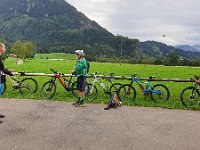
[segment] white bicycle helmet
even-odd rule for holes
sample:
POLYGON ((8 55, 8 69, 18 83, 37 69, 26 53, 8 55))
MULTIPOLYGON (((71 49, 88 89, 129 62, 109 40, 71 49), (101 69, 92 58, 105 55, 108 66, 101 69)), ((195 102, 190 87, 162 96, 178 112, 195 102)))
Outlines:
POLYGON ((84 56, 84 51, 82 50, 76 50, 75 53, 78 54, 82 54, 80 55, 84 56))

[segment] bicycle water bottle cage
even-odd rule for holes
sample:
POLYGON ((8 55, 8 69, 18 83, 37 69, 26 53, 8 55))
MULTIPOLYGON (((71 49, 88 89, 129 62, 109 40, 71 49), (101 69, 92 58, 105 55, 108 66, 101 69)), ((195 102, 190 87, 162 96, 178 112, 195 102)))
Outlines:
POLYGON ((19 76, 25 76, 26 75, 25 72, 17 72, 21 75, 19 76))

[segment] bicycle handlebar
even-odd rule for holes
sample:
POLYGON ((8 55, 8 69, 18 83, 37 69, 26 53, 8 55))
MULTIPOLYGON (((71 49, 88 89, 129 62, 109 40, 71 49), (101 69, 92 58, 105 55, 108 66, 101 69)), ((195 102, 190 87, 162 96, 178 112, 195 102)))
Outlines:
POLYGON ((199 80, 199 76, 195 75, 195 77, 198 81, 199 80))
POLYGON ((199 80, 200 77, 196 75, 195 74, 194 78, 190 78, 192 81, 197 82, 195 81, 199 80))
POLYGON ((49 69, 56 74, 57 74, 57 71, 56 71, 51 68, 49 69))
MULTIPOLYGON (((97 72, 96 72, 92 74, 96 79, 97 74, 97 72)), ((114 73, 110 73, 110 78, 112 78, 114 73)))

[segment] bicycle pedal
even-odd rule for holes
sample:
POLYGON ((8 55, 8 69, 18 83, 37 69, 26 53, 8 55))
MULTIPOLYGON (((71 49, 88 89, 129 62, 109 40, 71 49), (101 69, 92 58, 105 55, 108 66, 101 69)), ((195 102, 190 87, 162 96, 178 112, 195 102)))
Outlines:
POLYGON ((66 87, 65 89, 68 91, 71 91, 71 88, 66 87))

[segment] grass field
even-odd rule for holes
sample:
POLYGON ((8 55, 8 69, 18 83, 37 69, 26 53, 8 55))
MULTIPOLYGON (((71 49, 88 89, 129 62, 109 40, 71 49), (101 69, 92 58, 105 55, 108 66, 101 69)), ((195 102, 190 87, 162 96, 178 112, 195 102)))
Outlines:
POLYGON ((74 55, 72 54, 58 53, 51 53, 47 54, 36 54, 35 57, 37 59, 64 59, 69 60, 74 59, 74 55))
MULTIPOLYGON (((173 78, 188 79, 195 75, 199 75, 200 68, 196 67, 185 67, 163 66, 148 65, 128 64, 123 64, 101 63, 91 62, 90 73, 97 72, 102 75, 107 75, 112 72, 114 72, 116 76, 129 76, 134 73, 137 73, 139 77, 145 78, 153 75, 157 78, 173 78)), ((75 64, 75 56, 69 55, 70 58, 74 60, 60 60, 40 59, 26 60, 25 64, 19 65, 15 64, 16 59, 6 59, 5 64, 6 68, 9 68, 15 72, 22 71, 33 73, 53 73, 48 69, 53 67, 53 69, 63 73, 70 73, 73 69, 75 64)), ((179 99, 179 95, 182 89, 187 86, 192 85, 192 83, 187 83, 165 82, 153 82, 153 84, 157 83, 161 83, 166 85, 169 89, 171 94, 170 98, 167 102, 163 103, 155 103, 149 98, 144 99, 144 97, 136 84, 135 85, 137 92, 137 97, 135 102, 126 104, 128 105, 145 106, 149 106, 166 108, 183 109, 187 108, 183 107, 179 99)), ((42 85, 50 78, 48 77, 33 77, 38 81, 39 87, 38 92, 34 95, 28 95, 24 96, 20 95, 19 91, 13 90, 8 86, 7 90, 3 96, 1 97, 14 98, 41 99, 40 94, 40 90, 42 85)), ((52 100, 65 101, 75 101, 71 94, 63 89, 57 81, 58 88, 55 95, 52 100)), ((99 88, 99 98, 94 102, 105 103, 108 101, 109 97, 103 94, 102 90, 99 88)), ((122 80, 116 80, 115 82, 125 83, 129 83, 131 81, 122 80)), ((54 55, 55 56, 51 56, 52 59, 61 58, 54 55)), ((88 82, 91 82, 91 79, 88 79, 88 82)), ((37 55, 37 59, 41 56, 37 55)), ((93 103, 92 101, 89 102, 93 103)), ((73 79, 76 80, 76 78, 73 79)))

